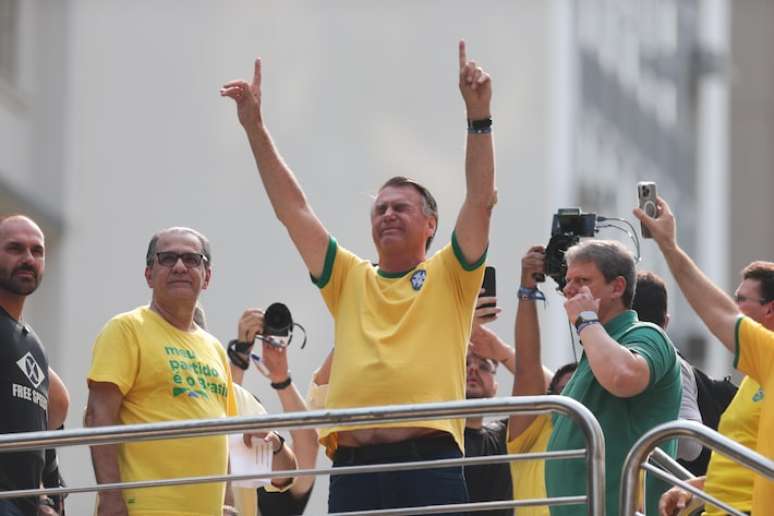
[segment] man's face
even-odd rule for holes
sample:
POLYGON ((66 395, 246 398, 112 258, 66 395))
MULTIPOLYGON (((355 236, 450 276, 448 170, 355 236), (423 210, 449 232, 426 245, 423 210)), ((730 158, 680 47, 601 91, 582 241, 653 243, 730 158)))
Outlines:
POLYGON ((600 312, 606 312, 608 308, 614 302, 621 297, 625 284, 625 280, 620 277, 608 283, 594 262, 586 261, 580 261, 576 260, 568 264, 566 276, 566 285, 563 291, 566 298, 572 298, 580 291, 581 287, 585 286, 589 288, 593 297, 600 300, 600 312))
POLYGON ((406 249, 410 252, 420 248, 424 251, 427 239, 433 235, 436 225, 435 218, 424 213, 422 196, 417 190, 409 186, 390 186, 382 189, 378 194, 371 212, 372 236, 374 243, 379 251, 395 252, 406 249))
POLYGON ((466 355, 467 380, 466 385, 466 399, 490 398, 495 396, 497 389, 497 384, 495 380, 496 367, 495 363, 491 360, 483 358, 470 351, 466 355))
POLYGON ((744 279, 737 288, 735 295, 739 309, 743 314, 760 323, 766 325, 767 321, 767 314, 772 310, 771 303, 763 303, 759 280, 751 279, 744 279))
POLYGON ((178 258, 172 263, 167 264, 161 263, 158 257, 160 253, 167 253, 166 257, 162 254, 162 262, 174 253, 181 255, 192 253, 196 255, 203 255, 201 243, 195 235, 182 231, 172 231, 163 234, 159 237, 156 250, 157 254, 154 258, 151 266, 146 267, 145 274, 149 287, 153 289, 155 299, 161 302, 196 302, 201 291, 207 288, 210 279, 211 271, 207 264, 203 259, 199 265, 183 263, 187 261, 182 257, 178 258))
POLYGON ((28 219, 23 217, 13 217, 6 220, 0 227, 0 289, 4 290, 18 296, 27 296, 36 290, 42 279, 45 268, 45 248, 44 237, 38 226, 28 219))
POLYGON ((570 371, 565 373, 561 377, 557 379, 555 386, 555 392, 549 394, 561 394, 564 388, 570 380, 574 372, 570 371))

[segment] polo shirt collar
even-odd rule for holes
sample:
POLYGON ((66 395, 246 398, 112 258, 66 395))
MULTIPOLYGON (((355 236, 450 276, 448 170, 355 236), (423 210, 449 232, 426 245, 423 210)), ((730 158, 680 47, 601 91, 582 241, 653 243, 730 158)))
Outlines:
POLYGON ((621 313, 606 323, 604 327, 607 333, 614 338, 632 325, 638 321, 637 313, 633 310, 626 310, 621 313))

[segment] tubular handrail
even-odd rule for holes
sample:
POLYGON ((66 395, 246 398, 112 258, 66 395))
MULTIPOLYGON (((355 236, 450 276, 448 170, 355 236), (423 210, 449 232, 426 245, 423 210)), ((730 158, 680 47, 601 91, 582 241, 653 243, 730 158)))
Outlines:
MULTIPOLYGON (((543 458, 562 457, 585 457, 587 461, 587 497, 564 497, 557 503, 578 503, 587 502, 589 514, 603 516, 605 507, 604 437, 599 423, 587 408, 575 400, 560 396, 529 396, 433 403, 300 412, 256 416, 167 422, 0 435, 0 452, 41 449, 63 446, 112 444, 116 443, 212 435, 253 431, 333 426, 343 426, 479 416, 511 413, 530 414, 561 413, 573 419, 583 433, 587 444, 586 449, 540 454, 543 458)), ((128 483, 87 487, 44 489, 0 492, 0 499, 41 494, 94 491, 130 487, 128 483)), ((321 469, 252 475, 246 478, 270 478, 281 475, 294 476, 300 473, 313 474, 325 473, 344 474, 344 468, 321 469)), ((233 475, 170 480, 179 483, 211 482, 235 479, 233 475)), ((133 482, 131 487, 150 487, 166 481, 133 482)), ((479 457, 495 462, 511 460, 503 457, 479 457)), ((533 501, 511 501, 512 506, 535 503, 533 501)), ((432 507, 424 512, 412 508, 415 514, 436 512, 432 507)), ((398 468, 399 464, 374 466, 398 468)), ((452 459, 466 463, 472 458, 452 459)), ((350 471, 372 466, 359 466, 350 471)))
MULTIPOLYGON (((621 482, 620 515, 632 515, 636 513, 637 507, 636 495, 639 470, 644 469, 674 484, 685 488, 685 483, 673 476, 662 473, 651 466, 645 465, 646 458, 657 445, 669 439, 681 437, 693 438, 715 451, 720 453, 748 468, 769 478, 774 478, 774 461, 767 458, 697 422, 685 420, 676 420, 658 426, 645 433, 632 447, 624 463, 621 482)), ((709 503, 716 504, 716 500, 699 491, 692 488, 691 492, 709 503)))

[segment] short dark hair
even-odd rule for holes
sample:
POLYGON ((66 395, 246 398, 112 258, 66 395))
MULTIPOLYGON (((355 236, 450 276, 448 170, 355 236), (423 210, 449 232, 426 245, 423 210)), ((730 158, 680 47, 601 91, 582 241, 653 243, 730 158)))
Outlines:
MULTIPOLYGON (((437 231, 439 217, 437 203, 435 199, 428 189, 418 182, 410 178, 403 176, 394 176, 386 181, 379 189, 379 192, 388 187, 411 187, 417 191, 421 196, 423 200, 423 211, 426 216, 434 217, 436 221, 436 233, 437 231)), ((426 250, 429 249, 435 235, 435 233, 426 240, 426 250)))
POLYGON ((572 362, 564 365, 559 368, 554 374, 549 385, 548 394, 560 394, 560 392, 556 392, 560 379, 565 375, 569 373, 571 374, 574 373, 578 366, 578 362, 572 362))
POLYGON ((625 289, 622 295, 622 302, 625 308, 630 308, 634 294, 636 279, 636 271, 634 258, 631 252, 619 242, 611 240, 587 240, 569 248, 565 253, 565 257, 568 264, 574 261, 594 263, 609 284, 618 277, 623 277, 626 283, 625 289))
POLYGON ((200 241, 201 247, 201 251, 205 258, 205 268, 209 269, 212 265, 211 248, 209 240, 201 233, 191 228, 183 227, 172 227, 166 229, 160 230, 151 237, 146 254, 146 264, 149 268, 152 266, 156 257, 158 240, 163 234, 177 232, 188 233, 193 235, 200 241))
POLYGON ((632 304, 632 309, 637 312, 640 321, 649 322, 664 328, 668 309, 668 297, 665 283, 662 278, 652 272, 645 271, 637 273, 637 279, 635 295, 632 304))
POLYGON ((760 284, 760 292, 764 303, 774 300, 774 262, 760 261, 754 261, 744 268, 741 273, 743 279, 757 280, 760 284))

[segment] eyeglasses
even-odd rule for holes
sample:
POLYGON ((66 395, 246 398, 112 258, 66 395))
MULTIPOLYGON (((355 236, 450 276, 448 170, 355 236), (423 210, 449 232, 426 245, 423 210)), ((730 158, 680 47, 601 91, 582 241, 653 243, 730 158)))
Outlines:
POLYGON ((158 264, 165 267, 173 267, 177 264, 178 260, 182 260, 183 264, 188 268, 192 268, 200 266, 203 262, 207 263, 207 259, 203 254, 191 252, 179 253, 171 251, 166 251, 162 252, 157 252, 156 255, 158 264))
POLYGON ((768 301, 764 299, 760 298, 756 299, 748 297, 745 296, 737 293, 736 295, 735 293, 735 300, 737 304, 741 304, 748 301, 757 303, 763 305, 767 303, 768 301))

